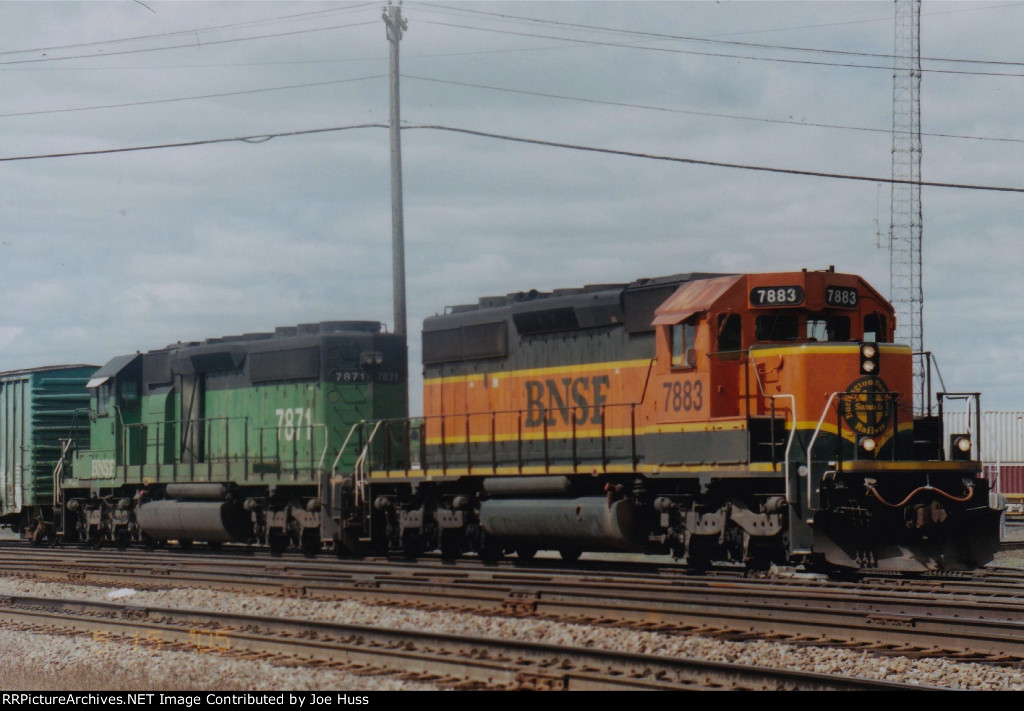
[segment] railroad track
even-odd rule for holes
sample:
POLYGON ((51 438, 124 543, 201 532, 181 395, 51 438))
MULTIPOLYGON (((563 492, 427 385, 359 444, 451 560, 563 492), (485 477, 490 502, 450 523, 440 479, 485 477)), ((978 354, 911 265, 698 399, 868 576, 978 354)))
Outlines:
POLYGON ((82 600, 3 595, 0 599, 0 623, 23 630, 89 634, 106 643, 198 650, 246 659, 265 659, 276 663, 328 665, 364 674, 391 673, 456 688, 564 690, 877 690, 936 689, 926 686, 668 657, 518 641, 320 622, 290 620, 192 610, 156 608, 82 600))
POLYGON ((649 574, 507 566, 483 566, 467 559, 454 566, 426 561, 408 563, 364 561, 352 562, 163 554, 159 558, 131 553, 70 555, 65 551, 0 548, 0 567, 5 574, 45 581, 101 585, 131 585, 139 590, 189 586, 261 593, 319 601, 351 600, 432 610, 545 619, 728 638, 750 637, 865 650, 885 654, 1018 664, 1024 659, 1024 606, 1019 599, 1021 581, 1008 571, 991 571, 993 575, 973 580, 866 580, 859 583, 834 583, 813 579, 758 580, 685 576, 655 568, 649 574))

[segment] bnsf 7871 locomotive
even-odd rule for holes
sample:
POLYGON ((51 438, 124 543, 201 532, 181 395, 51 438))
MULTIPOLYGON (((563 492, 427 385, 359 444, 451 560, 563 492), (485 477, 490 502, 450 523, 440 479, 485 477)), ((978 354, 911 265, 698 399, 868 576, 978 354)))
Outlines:
POLYGON ((545 548, 572 559, 584 551, 669 552, 700 568, 715 560, 743 561, 755 567, 790 561, 840 567, 900 570, 969 569, 989 562, 998 543, 999 506, 993 506, 967 433, 958 433, 954 445, 944 440, 940 414, 915 418, 911 348, 893 344, 893 308, 863 279, 830 271, 737 275, 692 274, 544 293, 531 292, 487 299, 426 320, 423 331, 424 413, 419 467, 401 471, 383 466, 356 476, 372 537, 412 553, 436 546, 451 556, 469 548, 491 558, 513 550, 524 559, 545 548))
POLYGON ((971 569, 990 561, 999 541, 1000 504, 991 498, 969 432, 943 433, 941 403, 964 398, 978 413, 977 394, 941 393, 938 412, 915 417, 911 350, 893 343, 894 310, 864 279, 831 271, 736 275, 688 274, 616 284, 487 298, 426 320, 423 327, 424 414, 407 420, 406 341, 370 322, 334 322, 195 343, 115 358, 69 397, 89 399, 90 443, 41 428, 36 437, 64 438, 53 491, 46 476, 0 466, 0 519, 33 534, 93 543, 233 541, 265 543, 275 552, 296 544, 311 554, 329 545, 339 553, 400 552, 410 557, 437 548, 448 558, 470 551, 491 559, 514 552, 523 560, 550 549, 571 560, 587 550, 669 553, 698 568, 723 559, 763 568, 775 563, 802 563, 823 568, 919 571, 971 569))

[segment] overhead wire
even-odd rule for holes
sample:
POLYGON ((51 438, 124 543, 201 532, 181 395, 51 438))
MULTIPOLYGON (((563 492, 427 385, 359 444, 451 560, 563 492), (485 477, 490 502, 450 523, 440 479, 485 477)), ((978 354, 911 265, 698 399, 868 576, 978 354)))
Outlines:
MULTIPOLYGON (((440 8, 478 15, 494 16, 539 24, 586 30, 645 37, 661 40, 670 40, 765 49, 865 57, 889 60, 898 59, 896 55, 890 54, 760 43, 664 33, 570 22, 498 13, 466 8, 455 8, 428 2, 418 4, 417 7, 440 8)), ((935 61, 959 63, 1004 65, 1009 66, 1024 66, 1024 62, 935 57, 921 57, 921 61, 935 61)))
MULTIPOLYGON (((900 179, 784 168, 704 160, 582 145, 522 137, 437 124, 411 124, 402 126, 401 130, 434 130, 526 144, 619 156, 703 166, 812 177, 882 183, 918 185, 926 187, 1017 193, 1024 193, 1024 188, 1015 187, 900 179)), ((0 162, 8 162, 90 156, 240 142, 251 143, 263 143, 275 138, 300 136, 369 128, 390 128, 388 123, 363 123, 343 126, 210 139, 127 147, 17 156, 0 157, 0 162)))
POLYGON ((37 52, 46 52, 118 44, 129 42, 181 36, 192 36, 198 33, 203 33, 280 23, 330 14, 339 14, 369 6, 377 6, 376 2, 365 2, 344 7, 266 18, 255 20, 159 33, 59 45, 44 46, 24 49, 6 50, 0 50, 0 56, 22 54, 37 52))
MULTIPOLYGON (((701 111, 606 100, 570 96, 541 92, 427 77, 402 73, 400 77, 420 81, 437 83, 509 93, 585 103, 690 115, 809 127, 892 134, 894 130, 890 128, 864 127, 787 119, 779 119, 714 112, 701 111)), ((922 132, 921 136, 983 141, 1010 142, 1024 143, 1024 139, 929 132, 922 132)), ((896 129, 897 134, 902 132, 896 129)))
POLYGON ((191 41, 187 43, 100 53, 84 54, 54 57, 49 56, 23 59, 0 61, 0 68, 14 66, 62 61, 73 59, 97 59, 118 56, 180 49, 205 47, 249 41, 298 35, 332 30, 353 28, 372 24, 376 25, 378 20, 341 25, 336 25, 268 34, 216 40, 209 40, 205 42, 191 41))
MULTIPOLYGON (((646 51, 709 57, 813 66, 830 66, 855 69, 868 69, 892 71, 892 66, 820 61, 777 57, 763 57, 752 55, 732 54, 721 52, 712 52, 665 47, 656 47, 636 43, 614 42, 562 37, 535 33, 518 32, 507 30, 424 20, 420 20, 422 24, 427 24, 516 36, 532 37, 569 42, 585 45, 632 49, 646 51)), ((958 75, 1006 77, 1024 77, 1024 73, 976 71, 932 68, 921 68, 923 73, 958 75)))
POLYGON ((65 113, 144 106, 216 98, 222 98, 262 93, 320 87, 384 78, 387 74, 376 74, 366 76, 301 84, 270 87, 265 88, 180 97, 88 106, 4 113, 0 113, 0 118, 6 118, 65 113))

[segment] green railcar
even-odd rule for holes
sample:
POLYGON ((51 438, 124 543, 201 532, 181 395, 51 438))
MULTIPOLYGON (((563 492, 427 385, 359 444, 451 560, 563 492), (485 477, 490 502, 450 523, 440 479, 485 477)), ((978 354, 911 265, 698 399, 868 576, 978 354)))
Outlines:
POLYGON ((52 522, 54 469, 62 457, 62 449, 87 448, 89 443, 88 392, 85 385, 97 367, 92 365, 60 365, 0 373, 0 524, 37 539, 47 533, 46 523, 52 522))
POLYGON ((297 542, 316 551, 323 537, 319 507, 325 479, 333 472, 351 472, 360 453, 361 422, 403 416, 407 413, 407 360, 405 336, 384 333, 378 322, 333 321, 169 346, 159 350, 117 357, 95 372, 87 384, 90 395, 91 447, 77 450, 61 487, 63 537, 101 544, 107 540, 124 546, 136 540, 221 543, 227 541, 266 542, 275 550, 297 542))

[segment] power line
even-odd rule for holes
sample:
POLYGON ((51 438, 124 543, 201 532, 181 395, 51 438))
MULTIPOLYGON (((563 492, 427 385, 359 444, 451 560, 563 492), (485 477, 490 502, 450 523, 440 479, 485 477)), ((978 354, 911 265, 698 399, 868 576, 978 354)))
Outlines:
POLYGON ((989 191, 1024 193, 1024 188, 924 181, 900 180, 896 179, 802 170, 710 161, 587 146, 504 135, 481 131, 437 125, 409 125, 402 129, 426 129, 448 131, 508 141, 606 154, 707 166, 815 177, 882 183, 904 183, 922 186, 989 191))
POLYGON ((18 112, 0 114, 0 118, 22 117, 27 116, 77 112, 119 108, 123 108, 217 98, 221 98, 270 92, 319 87, 382 78, 386 74, 377 74, 368 76, 353 78, 265 88, 182 97, 80 107, 18 112))
MULTIPOLYGON (((402 125, 402 130, 430 130, 450 132, 512 142, 612 155, 705 166, 792 175, 891 184, 895 183, 955 189, 1017 193, 1024 193, 1024 188, 1001 186, 894 179, 887 177, 877 177, 721 162, 597 147, 527 138, 463 128, 432 124, 402 125)), ((89 156, 188 147, 236 142, 263 143, 275 138, 292 137, 369 128, 390 128, 386 123, 364 123, 344 126, 212 139, 129 147, 18 156, 0 157, 0 162, 7 162, 89 156)))
MULTIPOLYGON (((612 106, 686 115, 815 128, 891 134, 892 129, 773 118, 676 108, 564 95, 412 75, 402 73, 403 78, 442 84, 589 104, 612 106)), ((0 119, 9 118, 133 107, 237 96, 335 85, 382 78, 385 74, 376 74, 362 77, 226 92, 121 103, 4 113, 0 113, 0 119)), ((931 132, 922 132, 921 136, 978 141, 1024 143, 1024 139, 931 132)))
MULTIPOLYGON (((893 130, 885 128, 863 127, 815 122, 790 120, 691 110, 578 97, 464 82, 411 75, 403 73, 401 77, 422 81, 509 93, 585 103, 699 116, 798 126, 891 134, 893 130)), ((976 136, 942 133, 927 133, 922 132, 921 136, 962 139, 968 140, 1024 143, 1024 139, 976 136)))
POLYGON ((377 5, 377 3, 367 2, 340 8, 295 14, 228 24, 174 31, 170 32, 77 43, 48 46, 16 50, 0 50, 0 56, 53 51, 118 44, 137 41, 182 36, 193 36, 198 33, 202 33, 270 24, 274 24, 323 15, 344 13, 354 9, 377 5))
MULTIPOLYGON (((733 54, 721 52, 713 52, 664 47, 645 46, 634 43, 600 41, 523 32, 441 22, 421 20, 420 23, 501 34, 555 40, 593 46, 598 46, 698 56, 813 66, 830 66, 857 69, 870 69, 892 71, 892 66, 820 61, 807 59, 794 59, 778 57, 763 57, 752 55, 733 54)), ((928 73, 958 75, 1003 77, 1024 77, 1024 73, 998 72, 930 68, 921 70, 928 73)), ((877 55, 882 59, 890 55, 877 55)), ((946 61, 962 61, 960 60, 942 60, 946 61)), ((1024 66, 1021 62, 1015 65, 1024 66)))
MULTIPOLYGON (((888 60, 898 59, 896 54, 873 53, 854 51, 747 42, 732 40, 725 40, 703 37, 670 34, 561 21, 505 14, 472 9, 465 9, 423 2, 420 6, 465 12, 470 14, 492 16, 540 24, 571 28, 669 40, 754 48, 865 57, 888 60)), ((922 61, 936 61, 958 63, 1003 65, 1008 66, 1024 66, 1024 62, 934 57, 921 57, 922 61)))
POLYGON ((53 62, 74 59, 95 59, 126 55, 188 48, 192 49, 240 42, 298 35, 377 24, 373 21, 355 23, 316 28, 220 40, 212 40, 204 42, 192 41, 182 44, 108 52, 57 57, 41 57, 28 59, 12 60, 0 62, 0 67, 53 62))

